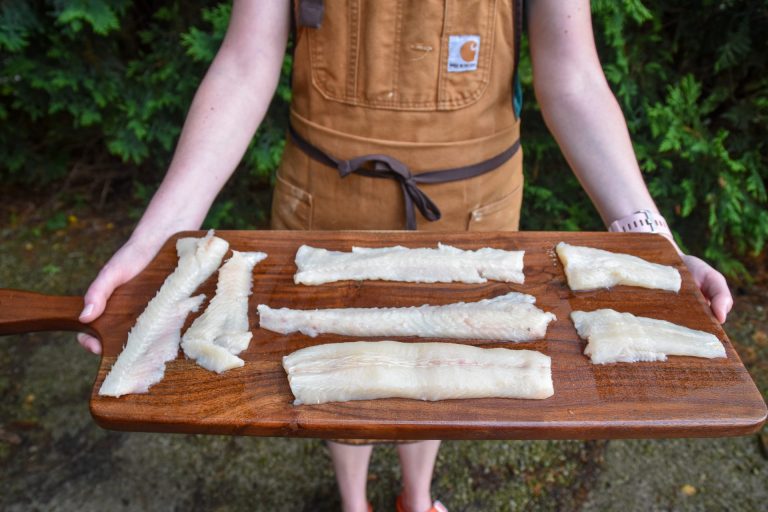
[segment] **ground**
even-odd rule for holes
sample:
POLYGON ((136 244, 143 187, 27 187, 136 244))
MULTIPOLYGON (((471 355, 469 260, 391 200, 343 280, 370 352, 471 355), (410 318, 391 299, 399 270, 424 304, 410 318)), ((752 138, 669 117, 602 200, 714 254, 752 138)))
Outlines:
MULTIPOLYGON (((0 510, 15 511, 177 511, 338 511, 339 505, 326 447, 320 441, 287 439, 110 432, 99 428, 92 421, 86 405, 99 360, 81 349, 70 332, 0 337, 0 510)), ((768 501, 768 456, 763 438, 757 435, 736 438, 618 441, 444 442, 437 463, 433 492, 453 511, 504 511, 508 510, 621 511, 763 511, 768 501)), ((55 195, 39 201, 17 199, 23 195, 10 191, 0 194, 0 287, 28 289, 51 294, 82 294, 97 270, 126 237, 133 222, 126 206, 95 209, 82 201, 59 202, 55 195)), ((736 305, 725 328, 765 397, 768 392, 768 284, 764 280, 735 287, 736 305)), ((393 510, 399 476, 393 447, 386 446, 375 449, 369 479, 369 494, 377 511, 393 510)))

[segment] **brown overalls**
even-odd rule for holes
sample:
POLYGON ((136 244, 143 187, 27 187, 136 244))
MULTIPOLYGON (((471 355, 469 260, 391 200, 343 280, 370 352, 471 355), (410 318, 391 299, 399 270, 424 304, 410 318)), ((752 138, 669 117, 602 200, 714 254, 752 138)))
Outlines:
POLYGON ((515 71, 519 18, 514 0, 334 0, 326 1, 298 1, 299 19, 295 45, 291 123, 295 136, 289 137, 275 187, 271 220, 273 229, 405 229, 407 222, 406 201, 415 203, 413 219, 421 231, 517 230, 522 196, 522 152, 519 148, 519 123, 513 107, 513 75, 515 71), (484 164, 483 174, 459 180, 463 168, 484 164), (315 22, 302 20, 302 3, 314 10, 315 22), (442 215, 439 220, 429 221, 423 215, 438 216, 434 204, 442 215), (456 170, 432 176, 432 171, 456 170), (448 177, 457 181, 441 182, 448 177))

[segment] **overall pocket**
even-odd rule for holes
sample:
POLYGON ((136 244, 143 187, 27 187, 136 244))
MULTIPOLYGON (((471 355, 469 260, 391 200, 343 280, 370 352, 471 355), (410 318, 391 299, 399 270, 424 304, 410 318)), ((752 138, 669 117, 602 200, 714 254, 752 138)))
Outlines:
POLYGON ((277 173, 273 193, 271 213, 271 229, 312 230, 313 210, 313 195, 308 191, 307 170, 308 157, 290 143, 286 145, 280 168, 277 173))
POLYGON ((464 107, 478 100, 487 89, 493 57, 497 0, 395 0, 386 2, 379 0, 340 0, 326 3, 323 22, 320 28, 307 30, 313 85, 325 98, 347 104, 375 108, 414 111, 452 110, 464 107))

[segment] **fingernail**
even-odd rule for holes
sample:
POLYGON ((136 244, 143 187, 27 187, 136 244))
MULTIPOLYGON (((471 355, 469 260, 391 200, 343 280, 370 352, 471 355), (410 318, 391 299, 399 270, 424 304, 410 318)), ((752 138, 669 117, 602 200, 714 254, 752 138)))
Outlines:
POLYGON ((86 304, 84 308, 79 317, 81 319, 86 316, 87 316, 92 312, 94 308, 94 304, 86 304))

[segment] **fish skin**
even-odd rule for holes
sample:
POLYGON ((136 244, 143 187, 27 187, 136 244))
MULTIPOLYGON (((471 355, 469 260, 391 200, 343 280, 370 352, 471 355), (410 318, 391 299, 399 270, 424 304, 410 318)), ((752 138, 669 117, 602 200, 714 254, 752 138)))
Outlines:
POLYGON ((261 327, 282 334, 297 332, 313 337, 321 333, 331 333, 353 336, 414 336, 440 338, 482 339, 512 341, 525 341, 544 338, 548 323, 556 319, 552 313, 544 312, 535 306, 535 297, 525 294, 512 292, 505 295, 470 303, 461 302, 439 306, 424 305, 417 307, 393 308, 348 308, 317 310, 296 310, 285 308, 275 309, 263 304, 258 306, 261 327))
POLYGON ((334 251, 303 245, 298 249, 295 259, 297 270, 294 279, 295 284, 316 285, 345 280, 376 280, 431 283, 442 282, 484 283, 490 280, 518 283, 524 283, 523 265, 524 251, 510 251, 485 247, 477 250, 465 250, 438 243, 438 248, 408 248, 401 246, 378 248, 353 247, 351 252, 334 251))
POLYGON ((189 313, 197 310, 204 299, 204 295, 189 297, 218 267, 229 246, 227 242, 213 235, 212 230, 203 238, 183 238, 178 240, 176 245, 179 261, 176 268, 166 279, 139 317, 129 333, 125 346, 99 389, 99 395, 119 397, 126 394, 147 392, 150 387, 161 380, 164 375, 166 363, 178 355, 181 328, 189 313))
POLYGON ((625 285, 679 292, 681 285, 681 275, 674 267, 657 264, 629 254, 617 253, 589 247, 571 245, 561 241, 556 247, 556 251, 564 267, 569 287, 574 291, 581 291, 607 288, 617 285, 625 285))
POLYGON ((710 358, 726 358, 724 345, 713 334, 684 327, 667 321, 618 312, 611 309, 601 309, 592 312, 572 311, 571 316, 579 336, 587 341, 584 354, 588 356, 594 364, 604 364, 618 362, 665 361, 668 355, 710 358))
POLYGON ((255 265, 266 258, 268 254, 261 252, 241 252, 233 250, 232 256, 219 270, 216 293, 206 309, 191 325, 182 338, 181 345, 187 357, 194 360, 205 369, 219 373, 242 366, 245 362, 236 355, 247 348, 252 337, 248 321, 248 299, 252 290, 252 275, 255 265))
POLYGON ((551 372, 551 358, 537 351, 499 348, 488 349, 453 343, 406 343, 394 341, 369 342, 358 341, 311 346, 283 357, 283 363, 295 401, 294 405, 386 398, 407 398, 432 401, 461 398, 483 398, 487 397, 545 399, 554 394, 551 372))

